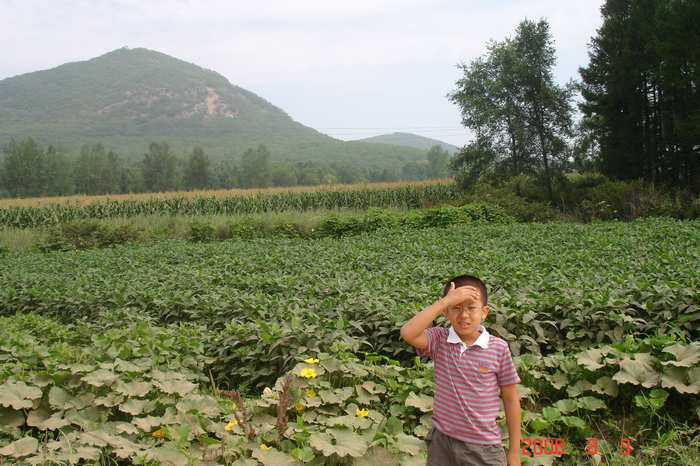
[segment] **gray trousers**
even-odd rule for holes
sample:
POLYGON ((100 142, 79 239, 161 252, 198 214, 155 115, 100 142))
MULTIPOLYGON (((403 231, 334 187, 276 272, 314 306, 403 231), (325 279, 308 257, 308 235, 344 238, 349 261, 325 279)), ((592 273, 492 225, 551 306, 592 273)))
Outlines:
POLYGON ((501 445, 485 445, 471 444, 453 438, 446 435, 433 426, 425 439, 428 449, 428 455, 427 466, 506 466, 507 462, 505 452, 501 445))

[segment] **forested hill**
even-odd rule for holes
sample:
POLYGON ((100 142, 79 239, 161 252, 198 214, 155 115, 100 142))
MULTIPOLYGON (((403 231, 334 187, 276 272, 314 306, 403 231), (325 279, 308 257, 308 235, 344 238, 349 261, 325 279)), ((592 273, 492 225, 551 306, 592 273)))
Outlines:
POLYGON ((411 147, 426 150, 430 149, 433 145, 438 145, 448 152, 451 155, 457 152, 458 148, 455 146, 442 141, 414 134, 402 132, 396 132, 389 134, 385 134, 377 136, 361 139, 359 141, 369 142, 374 143, 389 144, 407 147, 411 147))
POLYGON ((69 153, 77 153, 83 144, 101 143, 128 158, 139 159, 151 141, 168 142, 177 153, 188 153, 195 146, 201 146, 212 159, 239 157, 248 148, 265 143, 274 159, 361 162, 381 167, 400 165, 404 162, 424 158, 425 151, 393 146, 379 146, 361 142, 343 142, 324 135, 295 121, 283 111, 252 92, 232 84, 220 74, 152 50, 122 48, 86 61, 65 64, 55 68, 12 77, 0 81, 0 144, 31 137, 40 142, 57 146, 69 153))

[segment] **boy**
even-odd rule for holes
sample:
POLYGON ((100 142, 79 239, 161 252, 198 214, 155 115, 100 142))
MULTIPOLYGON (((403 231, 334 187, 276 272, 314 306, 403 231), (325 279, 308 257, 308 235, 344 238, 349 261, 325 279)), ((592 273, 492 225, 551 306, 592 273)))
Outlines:
POLYGON ((463 275, 450 280, 444 287, 441 299, 424 309, 404 324, 401 330, 401 337, 422 355, 433 358, 435 371, 435 390, 433 412, 433 426, 426 438, 428 445, 428 466, 462 465, 467 466, 506 465, 506 456, 501 445, 501 436, 496 421, 500 406, 499 394, 503 400, 509 436, 507 466, 519 466, 520 424, 520 403, 516 387, 520 380, 513 364, 509 348, 505 341, 488 333, 482 324, 489 312, 486 287, 481 280, 473 276, 463 275), (432 322, 440 315, 444 315, 451 324, 451 328, 432 327, 432 322))

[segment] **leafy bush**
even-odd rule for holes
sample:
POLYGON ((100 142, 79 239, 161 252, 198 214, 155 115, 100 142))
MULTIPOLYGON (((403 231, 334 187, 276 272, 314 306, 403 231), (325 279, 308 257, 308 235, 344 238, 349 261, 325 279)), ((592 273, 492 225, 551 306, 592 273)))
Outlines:
POLYGON ((127 224, 114 226, 91 220, 87 220, 60 224, 49 228, 45 240, 38 246, 42 251, 100 248, 138 241, 142 235, 142 230, 134 225, 127 224))
POLYGON ((203 221, 194 221, 190 223, 190 230, 188 236, 188 240, 195 242, 207 242, 215 239, 215 234, 216 232, 214 226, 210 223, 203 221))
POLYGON ((319 234, 322 236, 328 236, 339 237, 356 234, 366 230, 366 227, 362 220, 363 219, 347 216, 330 215, 321 221, 318 227, 319 234))

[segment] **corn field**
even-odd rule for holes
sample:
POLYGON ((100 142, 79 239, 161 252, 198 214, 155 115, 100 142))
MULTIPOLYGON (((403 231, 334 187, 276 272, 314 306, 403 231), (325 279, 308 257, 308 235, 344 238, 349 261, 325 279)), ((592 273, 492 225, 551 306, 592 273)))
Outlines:
POLYGON ((460 193, 455 184, 404 185, 399 187, 333 191, 323 190, 314 191, 259 192, 251 196, 172 198, 110 201, 83 205, 53 204, 40 207, 10 207, 0 209, 0 228, 30 228, 53 225, 76 220, 119 218, 154 215, 230 215, 340 208, 365 209, 372 207, 403 208, 418 208, 459 199, 460 193))

